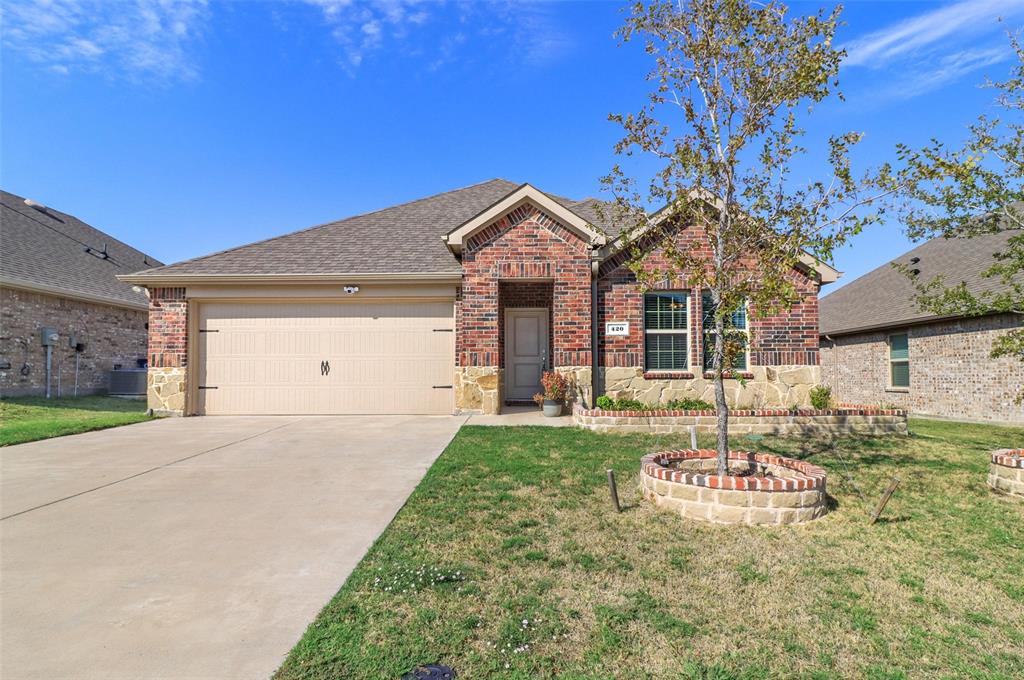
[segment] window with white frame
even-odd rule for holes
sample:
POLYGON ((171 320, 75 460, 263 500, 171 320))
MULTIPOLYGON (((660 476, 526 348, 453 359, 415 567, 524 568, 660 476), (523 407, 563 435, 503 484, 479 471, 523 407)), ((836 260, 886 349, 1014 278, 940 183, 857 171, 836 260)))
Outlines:
MULTIPOLYGON (((727 326, 727 337, 742 343, 743 350, 734 357, 732 365, 726 370, 746 370, 748 366, 749 342, 749 335, 746 305, 745 302, 740 308, 734 311, 727 326)), ((709 371, 713 369, 713 359, 715 340, 714 315, 716 309, 711 293, 706 291, 701 295, 702 319, 703 356, 704 370, 709 371)))
POLYGON ((909 388, 910 384, 909 359, 909 341, 907 333, 889 335, 889 383, 892 388, 909 388))
POLYGON ((687 371, 689 366, 688 356, 689 344, 689 298, 687 292, 651 292, 644 295, 645 371, 687 371))

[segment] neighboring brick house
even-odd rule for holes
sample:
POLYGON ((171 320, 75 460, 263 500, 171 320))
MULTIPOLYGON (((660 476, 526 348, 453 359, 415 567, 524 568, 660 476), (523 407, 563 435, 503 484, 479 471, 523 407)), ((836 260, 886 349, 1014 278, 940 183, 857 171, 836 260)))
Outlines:
MULTIPOLYGON (((711 384, 704 371, 704 296, 672 280, 645 294, 623 260, 615 226, 607 223, 595 200, 574 201, 502 180, 491 181, 192 260, 120 278, 150 288, 150 405, 159 412, 192 414, 285 413, 406 413, 499 412, 506 403, 527 402, 540 388, 540 372, 551 368, 571 375, 575 398, 591 404, 594 389, 657 403, 684 396, 711 399, 711 384)), ((787 406, 807 404, 808 390, 818 382, 817 294, 822 283, 835 280, 839 272, 811 260, 792 274, 804 299, 789 312, 770 319, 749 319, 753 345, 727 386, 730 402, 739 405, 787 406)), ((699 244, 703 237, 691 226, 674 237, 699 244)), ((659 257, 658 243, 650 243, 652 265, 659 257)))
POLYGON ((941 274, 944 285, 953 286, 963 282, 972 293, 1000 290, 1000 282, 980 275, 994 263, 993 254, 1005 248, 1007 239, 1017 231, 1010 230, 971 238, 934 238, 820 299, 822 376, 839 402, 895 405, 923 415, 983 421, 1024 422, 1024 407, 1014 400, 1024 384, 1024 366, 1017 358, 990 358, 994 340, 1005 331, 1024 326, 1024 314, 994 314, 972 317, 939 317, 917 307, 914 282, 892 264, 901 264, 917 272, 915 278, 924 283, 941 274))
POLYGON ((57 333, 51 349, 50 395, 69 396, 76 394, 83 395, 107 392, 112 368, 137 368, 146 355, 148 304, 145 293, 117 280, 116 275, 162 264, 70 215, 34 203, 7 192, 0 192, 0 385, 0 396, 46 395, 46 350, 42 341, 42 329, 49 328, 57 333))

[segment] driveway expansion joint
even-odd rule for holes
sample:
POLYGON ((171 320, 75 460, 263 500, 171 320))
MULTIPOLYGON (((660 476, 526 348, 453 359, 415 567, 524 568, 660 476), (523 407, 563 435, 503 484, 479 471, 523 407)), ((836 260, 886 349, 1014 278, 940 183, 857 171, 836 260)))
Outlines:
POLYGON ((139 472, 113 481, 29 508, 1 517, 0 521, 10 519, 44 508, 122 483, 162 469, 168 468, 180 463, 220 450, 255 439, 262 436, 300 422, 303 418, 299 418, 290 422, 208 449, 139 472))

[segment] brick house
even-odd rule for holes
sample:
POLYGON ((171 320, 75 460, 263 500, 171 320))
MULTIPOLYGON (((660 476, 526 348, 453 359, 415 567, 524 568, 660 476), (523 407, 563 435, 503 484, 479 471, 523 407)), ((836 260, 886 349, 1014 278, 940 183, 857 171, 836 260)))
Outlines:
POLYGON ((1024 314, 993 314, 971 317, 940 317, 917 307, 913 281, 892 265, 901 264, 917 272, 914 277, 925 283, 940 274, 948 286, 963 282, 973 294, 1000 290, 1000 282, 980 275, 994 263, 993 254, 1005 249, 1007 239, 1020 231, 1009 230, 967 239, 934 238, 820 299, 822 381, 832 386, 834 395, 840 402, 895 405, 923 415, 973 420, 1024 423, 1024 407, 1014 401, 1024 382, 1024 365, 1012 357, 989 358, 996 336, 1024 325, 1024 314))
POLYGON ((57 333, 51 349, 50 387, 52 396, 70 396, 79 395, 107 392, 111 370, 115 368, 136 368, 146 355, 148 303, 144 292, 118 280, 115 276, 162 264, 70 215, 6 192, 0 192, 0 232, 3 236, 0 251, 0 396, 45 395, 47 387, 46 354, 41 332, 45 327, 57 333))
MULTIPOLYGON (((595 199, 575 201, 502 180, 491 181, 192 260, 120 277, 148 288, 150 293, 149 400, 155 411, 180 414, 301 413, 499 413, 505 404, 528 401, 539 389, 541 371, 553 369, 571 376, 575 398, 589 404, 596 390, 656 403, 686 396, 710 399, 711 383, 703 368, 705 296, 673 280, 645 293, 625 264, 614 226, 606 222, 595 199)), ((772 319, 738 318, 752 332, 749 352, 735 368, 746 381, 728 380, 729 399, 736 405, 786 406, 806 403, 809 388, 819 382, 817 296, 821 284, 836 280, 838 271, 811 261, 794 274, 804 299, 790 311, 772 319)), ((702 243, 693 226, 679 231, 675 238, 702 243)), ((651 266, 657 262, 659 244, 651 242, 651 266)))

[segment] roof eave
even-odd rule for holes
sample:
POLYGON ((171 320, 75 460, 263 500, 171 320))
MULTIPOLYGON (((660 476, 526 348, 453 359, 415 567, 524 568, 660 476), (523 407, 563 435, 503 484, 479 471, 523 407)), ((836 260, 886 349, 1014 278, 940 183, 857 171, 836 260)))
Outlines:
POLYGON ((118 279, 126 283, 151 286, 169 286, 195 284, 268 284, 279 285, 321 283, 392 283, 397 282, 414 284, 418 282, 427 283, 460 282, 461 272, 344 273, 304 274, 287 273, 279 274, 166 274, 141 272, 136 274, 118 275, 118 279))
POLYGON ((909 319, 899 320, 829 331, 819 330, 819 337, 831 338, 890 329, 898 329, 940 322, 982 317, 1003 314, 1007 312, 992 311, 976 316, 952 315, 916 317, 909 319))
POLYGON ((8 288, 72 299, 79 301, 142 311, 148 310, 148 302, 134 302, 126 300, 53 286, 12 278, 5 276, 0 276, 0 286, 8 288))

